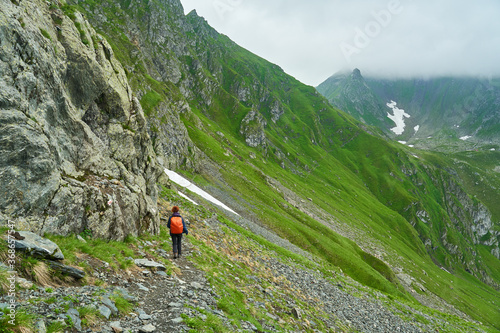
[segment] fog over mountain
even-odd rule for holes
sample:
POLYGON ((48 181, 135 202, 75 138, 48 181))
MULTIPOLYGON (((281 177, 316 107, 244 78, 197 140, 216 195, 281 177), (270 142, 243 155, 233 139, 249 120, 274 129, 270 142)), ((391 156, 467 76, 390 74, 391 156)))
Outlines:
POLYGON ((417 2, 409 0, 375 1, 360 0, 351 2, 314 0, 306 2, 295 0, 290 1, 278 0, 269 1, 221 0, 212 1, 192 0, 181 0, 186 12, 196 9, 215 28, 251 51, 281 66, 286 71, 305 83, 316 86, 331 74, 344 69, 359 68, 371 76, 394 77, 401 78, 419 76, 500 76, 500 64, 496 59, 500 51, 500 1, 484 0, 474 2, 445 0, 437 2, 426 0, 417 2))

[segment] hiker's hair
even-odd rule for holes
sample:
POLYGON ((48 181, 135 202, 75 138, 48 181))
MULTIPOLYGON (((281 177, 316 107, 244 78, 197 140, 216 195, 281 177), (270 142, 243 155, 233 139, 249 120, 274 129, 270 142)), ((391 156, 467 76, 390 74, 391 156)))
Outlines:
POLYGON ((171 210, 173 213, 178 212, 179 211, 179 207, 177 206, 173 206, 171 210))

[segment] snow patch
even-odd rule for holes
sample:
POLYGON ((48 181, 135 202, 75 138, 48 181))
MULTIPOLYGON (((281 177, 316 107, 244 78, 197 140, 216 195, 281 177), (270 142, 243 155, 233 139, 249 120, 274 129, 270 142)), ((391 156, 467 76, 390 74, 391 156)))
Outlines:
POLYGON ((215 198, 211 195, 195 185, 188 180, 183 177, 175 172, 167 169, 164 169, 165 173, 168 175, 169 179, 178 185, 183 187, 199 195, 205 199, 221 207, 226 210, 235 214, 239 216, 239 214, 234 211, 227 206, 223 203, 215 198))
POLYGON ((405 141, 397 141, 400 143, 405 145, 407 142, 405 141))
POLYGON ((414 130, 416 134, 419 130, 420 126, 418 125, 414 127, 414 130))
POLYGON ((178 194, 182 197, 186 199, 196 205, 198 205, 198 203, 197 203, 193 200, 183 193, 179 191, 178 190, 178 194))
POLYGON ((460 137, 460 140, 466 141, 467 140, 472 137, 470 136, 462 136, 464 137, 460 137))
POLYGON ((387 117, 393 121, 396 125, 396 127, 390 129, 397 135, 401 135, 404 131, 406 124, 405 126, 404 118, 410 118, 410 115, 408 114, 403 110, 398 108, 396 102, 391 100, 391 103, 387 103, 386 105, 393 110, 393 115, 389 114, 388 112, 387 117))

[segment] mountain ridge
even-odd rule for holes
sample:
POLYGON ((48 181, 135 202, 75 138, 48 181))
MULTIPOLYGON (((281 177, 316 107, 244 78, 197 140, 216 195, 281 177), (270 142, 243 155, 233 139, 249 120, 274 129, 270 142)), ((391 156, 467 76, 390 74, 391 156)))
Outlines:
POLYGON ((357 119, 380 128, 393 139, 397 138, 421 148, 439 149, 440 142, 425 139, 430 136, 443 137, 450 137, 444 143, 452 144, 461 138, 465 138, 473 144, 482 145, 491 144, 498 145, 499 141, 497 133, 498 123, 494 120, 500 105, 500 92, 497 78, 453 77, 448 77, 401 79, 388 79, 373 77, 359 77, 358 86, 353 86, 344 78, 345 74, 339 73, 334 75, 318 86, 318 90, 329 99, 331 103, 338 105, 345 111, 351 113, 357 119), (395 135, 390 130, 391 123, 384 122, 385 112, 389 110, 384 106, 394 100, 411 116, 407 119, 408 125, 403 134, 395 135), (352 95, 359 93, 365 93, 372 106, 367 115, 359 114, 360 103, 351 103, 352 95), (419 130, 413 130, 417 125, 419 130))

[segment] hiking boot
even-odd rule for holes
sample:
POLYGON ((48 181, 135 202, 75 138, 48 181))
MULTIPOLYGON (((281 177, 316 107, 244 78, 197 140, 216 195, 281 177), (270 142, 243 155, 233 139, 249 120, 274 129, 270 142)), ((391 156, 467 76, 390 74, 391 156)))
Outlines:
POLYGON ((174 253, 174 257, 172 258, 177 259, 178 257, 177 253, 174 253))

